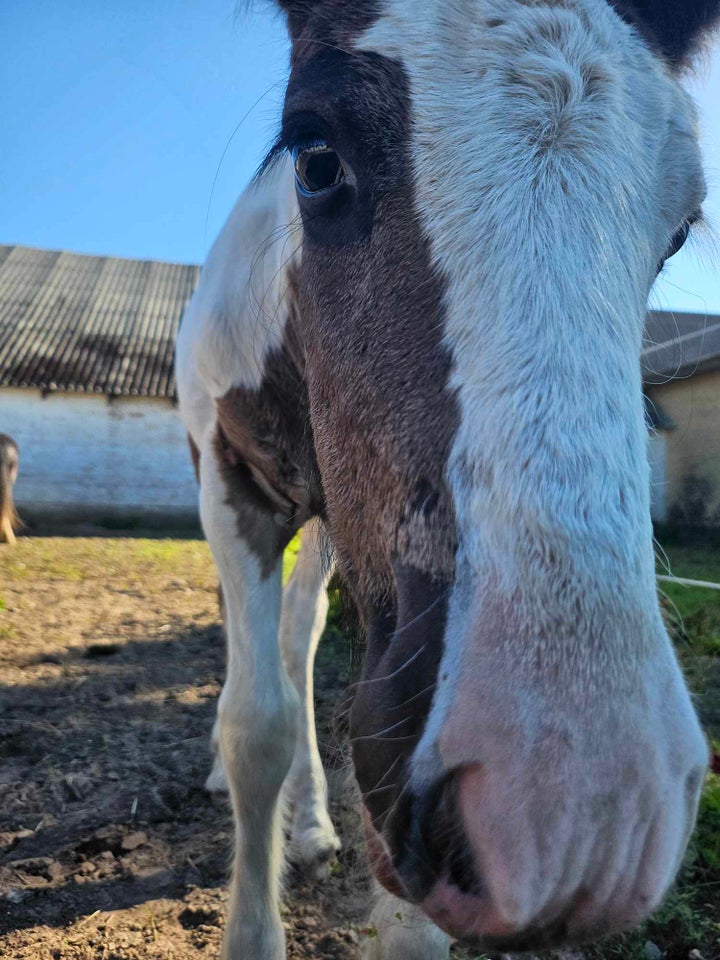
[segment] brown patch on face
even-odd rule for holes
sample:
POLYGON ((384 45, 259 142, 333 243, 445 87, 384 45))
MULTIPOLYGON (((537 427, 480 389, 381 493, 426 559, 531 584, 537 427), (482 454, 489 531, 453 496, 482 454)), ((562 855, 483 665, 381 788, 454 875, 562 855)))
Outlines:
MULTIPOLYGON (((318 297, 308 308, 308 385, 317 452, 331 529, 341 564, 347 563, 358 574, 362 590, 378 596, 393 586, 392 564, 396 558, 438 581, 451 582, 454 574, 455 534, 454 509, 444 474, 457 419, 455 401, 447 389, 451 361, 441 342, 442 312, 439 308, 439 283, 433 281, 427 248, 419 231, 391 215, 386 222, 377 222, 367 249, 334 250, 332 266, 320 253, 308 255, 305 275, 318 297), (340 322, 333 320, 339 307, 340 322)), ((410 195, 389 199, 396 215, 410 208, 410 195)))
POLYGON ((312 0, 281 0, 281 5, 287 9, 289 30, 293 40, 292 57, 293 66, 310 60, 324 44, 330 44, 349 51, 355 38, 371 26, 378 15, 381 5, 379 0, 312 0))
POLYGON ((423 731, 434 692, 443 645, 449 589, 454 579, 456 542, 454 507, 444 473, 460 415, 449 383, 453 360, 444 343, 444 285, 415 206, 409 89, 402 66, 380 55, 354 50, 353 37, 371 25, 370 4, 359 4, 356 12, 332 19, 338 4, 320 2, 293 45, 293 70, 286 100, 283 130, 286 142, 301 144, 312 138, 312 124, 318 124, 324 141, 336 150, 350 176, 330 198, 299 196, 305 238, 299 280, 309 410, 329 529, 339 567, 352 586, 369 637, 364 671, 355 693, 351 715, 352 761, 374 829, 398 836, 403 830, 393 812, 407 778, 407 764, 423 731))
POLYGON ((318 3, 293 47, 293 68, 285 109, 284 128, 295 129, 296 117, 319 113, 328 138, 352 173, 354 188, 334 209, 324 210, 300 197, 304 236, 300 291, 310 413, 331 534, 340 565, 364 595, 379 598, 394 591, 393 563, 396 559, 438 582, 451 582, 454 574, 455 530, 453 503, 445 481, 445 468, 458 420, 457 404, 448 387, 452 360, 443 342, 443 281, 431 260, 430 246, 415 211, 408 86, 403 68, 385 57, 353 50, 353 38, 372 23, 372 4, 362 4, 351 14, 336 15, 336 3, 318 3))

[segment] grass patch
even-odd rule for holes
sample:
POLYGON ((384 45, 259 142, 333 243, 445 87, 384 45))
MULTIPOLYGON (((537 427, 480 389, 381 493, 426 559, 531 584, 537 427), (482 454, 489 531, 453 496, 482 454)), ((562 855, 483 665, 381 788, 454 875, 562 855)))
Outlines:
MULTIPOLYGON (((715 883, 720 889, 720 775, 711 774, 708 779, 701 803, 697 830, 693 841, 691 857, 697 870, 706 882, 715 883)), ((720 924, 720 913, 717 918, 720 924)))
POLYGON ((301 534, 298 533, 289 544, 285 551, 283 559, 283 584, 287 583, 294 569, 301 544, 301 534))
MULTIPOLYGON (((668 622, 678 646, 678 651, 684 662, 696 656, 720 657, 720 591, 669 583, 661 583, 661 592, 668 622)), ((707 549, 674 547, 667 550, 671 575, 689 579, 720 583, 720 552, 707 549)))
POLYGON ((141 577, 147 573, 190 578, 196 573, 206 578, 210 556, 209 549, 205 541, 192 541, 109 538, 20 538, 13 550, 4 552, 0 557, 0 574, 6 584, 27 582, 37 578, 75 583, 88 580, 106 581, 111 585, 119 580, 125 580, 141 577))

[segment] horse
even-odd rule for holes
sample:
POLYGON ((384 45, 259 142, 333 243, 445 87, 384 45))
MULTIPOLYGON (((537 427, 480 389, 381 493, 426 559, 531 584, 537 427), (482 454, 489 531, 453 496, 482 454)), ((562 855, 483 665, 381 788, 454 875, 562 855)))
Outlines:
POLYGON ((19 462, 19 453, 17 445, 13 438, 6 434, 0 432, 0 542, 14 544, 16 540, 15 532, 21 525, 13 500, 12 490, 17 478, 19 462))
POLYGON ((337 849, 314 731, 311 667, 327 606, 325 587, 332 563, 354 599, 367 645, 350 712, 350 743, 371 869, 384 893, 375 908, 379 936, 369 949, 376 957, 448 957, 450 937, 485 951, 531 950, 579 942, 635 926, 660 904, 681 863, 695 818, 709 753, 664 625, 656 590, 640 356, 647 297, 657 274, 700 218, 705 192, 695 110, 679 79, 720 17, 720 0, 278 0, 291 39, 291 64, 279 136, 212 247, 176 339, 179 407, 198 461, 200 516, 221 580, 228 651, 227 677, 217 706, 215 782, 227 778, 236 827, 224 960, 283 960, 286 952, 278 901, 284 839, 280 807, 288 800, 290 853, 319 871, 337 849), (298 567, 283 594, 282 550, 305 527, 298 567))

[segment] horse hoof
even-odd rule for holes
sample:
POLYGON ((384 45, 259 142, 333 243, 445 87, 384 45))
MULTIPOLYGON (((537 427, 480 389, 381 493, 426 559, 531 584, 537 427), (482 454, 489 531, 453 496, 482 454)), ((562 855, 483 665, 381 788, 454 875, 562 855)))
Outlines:
POLYGON ((323 880, 329 876, 332 862, 341 848, 341 843, 332 827, 329 823, 326 827, 315 826, 293 835, 291 842, 291 858, 302 870, 317 880, 323 880))

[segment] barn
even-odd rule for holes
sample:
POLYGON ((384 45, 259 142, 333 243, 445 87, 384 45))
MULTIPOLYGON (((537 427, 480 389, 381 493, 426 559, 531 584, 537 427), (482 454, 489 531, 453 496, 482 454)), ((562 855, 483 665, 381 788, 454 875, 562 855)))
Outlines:
POLYGON ((648 316, 642 362, 648 410, 654 429, 651 434, 651 462, 653 478, 653 516, 656 521, 683 528, 720 528, 720 316, 656 311, 648 316))
POLYGON ((32 523, 56 520, 114 524, 136 516, 145 521, 185 521, 197 517, 197 491, 184 432, 176 407, 173 362, 174 339, 183 310, 198 280, 198 266, 92 256, 14 246, 0 246, 0 432, 10 433, 20 445, 21 465, 15 492, 20 514, 32 523))
MULTIPOLYGON (((200 275, 198 266, 84 255, 16 246, 0 246, 0 431, 12 434, 21 448, 21 469, 15 495, 24 517, 123 524, 134 516, 145 522, 185 521, 197 518, 197 490, 178 413, 173 368, 173 345, 180 318, 200 275)), ((694 527, 720 527, 720 317, 654 311, 648 318, 642 362, 650 437, 654 521, 694 527)))

